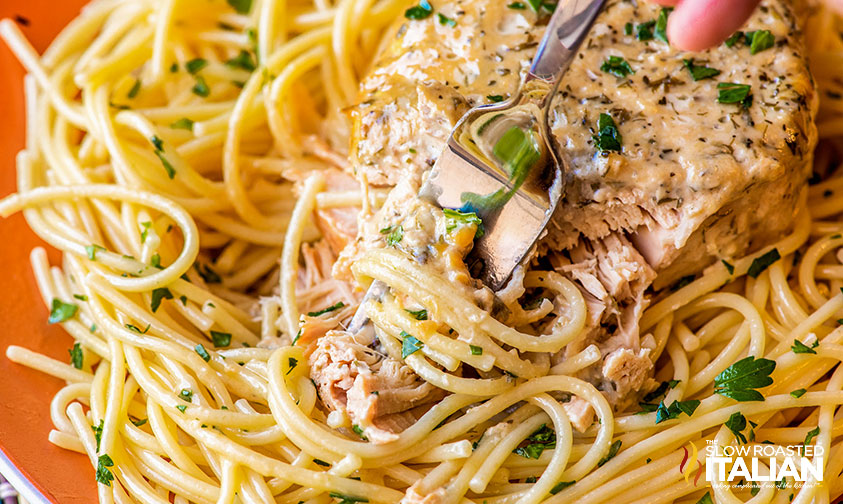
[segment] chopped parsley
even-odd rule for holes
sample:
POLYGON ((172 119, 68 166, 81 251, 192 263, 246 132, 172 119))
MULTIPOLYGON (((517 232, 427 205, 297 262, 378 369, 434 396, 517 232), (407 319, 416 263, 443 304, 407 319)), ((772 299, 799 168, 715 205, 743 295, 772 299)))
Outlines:
POLYGON ((600 68, 601 71, 612 74, 619 78, 622 78, 634 73, 634 71, 629 64, 623 57, 613 56, 609 56, 607 60, 603 62, 600 68))
POLYGON ((182 389, 178 395, 179 398, 187 402, 192 402, 193 393, 192 390, 188 389, 182 389))
POLYGON ((145 419, 138 419, 134 417, 130 416, 129 417, 130 421, 137 427, 138 427, 142 426, 148 422, 148 419, 144 418, 145 419))
POLYGON ((739 412, 734 412, 724 425, 732 432, 736 439, 741 444, 747 444, 747 439, 742 431, 747 428, 747 419, 739 412))
POLYGON ((722 264, 723 264, 730 275, 734 274, 735 269, 734 265, 733 265, 726 261, 722 259, 721 260, 722 264))
POLYGON ((797 339, 794 339, 791 349, 793 353, 800 354, 814 354, 818 353, 814 350, 820 343, 816 341, 809 347, 797 339))
POLYGON ((95 438, 96 442, 96 446, 97 452, 100 448, 102 435, 104 424, 104 419, 101 419, 98 425, 92 425, 91 427, 94 433, 95 438))
POLYGON ((654 37, 657 39, 669 44, 668 36, 666 32, 668 20, 668 18, 673 9, 674 8, 662 8, 660 12, 657 20, 655 26, 654 37))
POLYGON ((236 10, 237 13, 242 14, 248 14, 251 10, 252 4, 252 0, 226 0, 229 5, 236 10))
POLYGON ((757 53, 773 47, 775 42, 775 38, 769 30, 757 30, 759 31, 749 32, 746 35, 748 43, 750 46, 750 53, 754 55, 757 53))
POLYGON ((385 239, 387 246, 395 246, 403 240, 404 233, 403 226, 399 224, 399 225, 390 226, 382 229, 380 231, 381 234, 387 235, 385 239))
POLYGON ((315 317, 337 310, 342 308, 346 305, 341 301, 333 305, 318 311, 312 312, 307 312, 307 316, 311 317, 315 317))
POLYGON ((157 288, 152 291, 151 302, 150 306, 153 313, 155 313, 160 306, 162 300, 167 299, 171 300, 174 298, 172 293, 166 288, 157 288))
POLYGON ((141 87, 141 83, 140 79, 136 79, 133 85, 127 94, 127 98, 132 99, 136 97, 139 92, 141 87))
POLYGON ((556 449, 556 435, 554 430, 543 424, 540 428, 535 431, 525 440, 527 444, 517 448, 512 452, 526 458, 538 459, 545 449, 556 449))
POLYGON ((190 60, 185 63, 185 68, 190 74, 194 75, 204 68, 208 65, 208 61, 202 58, 196 58, 190 60))
POLYGON ((552 487, 549 493, 552 495, 554 495, 558 493, 564 489, 574 484, 576 482, 574 481, 562 481, 558 483, 553 487, 552 487))
POLYGON ((76 314, 78 307, 76 304, 66 303, 57 298, 53 298, 51 305, 51 311, 48 319, 48 323, 51 324, 63 322, 71 318, 76 314))
POLYGON ((83 301, 88 301, 88 297, 85 295, 75 294, 74 292, 73 296, 75 299, 85 302, 83 301))
POLYGON ((705 66, 695 65, 692 59, 683 59, 683 63, 690 73, 693 80, 696 81, 714 77, 720 74, 720 70, 705 66))
POLYGON ((368 503, 369 501, 367 498, 350 496, 342 494, 335 492, 330 492, 329 497, 341 500, 338 504, 345 504, 368 503))
POLYGON ((255 62, 249 52, 241 49, 237 56, 226 61, 224 65, 234 68, 238 68, 250 72, 254 71, 257 67, 255 62))
POLYGON ((204 346, 200 343, 195 346, 194 349, 199 356, 206 362, 209 362, 211 358, 210 354, 207 351, 204 346))
POLYGON ((495 103, 501 102, 505 99, 504 96, 500 95, 487 95, 486 97, 490 102, 495 103))
POLYGON ((170 124, 170 127, 174 129, 184 129, 189 131, 193 131, 194 121, 188 118, 182 118, 170 124))
POLYGON ((96 472, 96 481, 107 486, 111 486, 114 476, 109 468, 115 465, 109 455, 103 454, 98 457, 98 460, 96 472))
POLYGON ((95 244, 90 245, 85 247, 87 255, 90 260, 96 260, 96 255, 97 251, 105 251, 105 248, 95 244))
POLYGON ((76 342, 70 350, 69 348, 70 361, 72 366, 77 369, 83 369, 83 352, 80 343, 76 342))
POLYGON ((177 409, 182 413, 184 414, 187 408, 187 406, 185 405, 177 405, 176 408, 177 409))
POLYGON ((696 503, 697 504, 714 504, 710 495, 710 492, 706 492, 696 503))
POLYGON ((446 26, 453 27, 457 24, 455 20, 441 13, 437 13, 438 19, 440 24, 446 26))
POLYGON ((289 368, 285 374, 286 375, 288 375, 294 370, 298 363, 298 359, 289 356, 288 360, 288 364, 289 368))
POLYGON ((516 1, 511 3, 507 5, 508 8, 518 10, 522 10, 526 9, 526 5, 520 1, 516 1))
POLYGON ((232 337, 231 333, 220 332, 212 330, 210 332, 213 343, 215 348, 226 347, 230 345, 232 337))
POLYGON ((406 10, 404 14, 405 18, 413 20, 421 20, 426 18, 430 16, 433 12, 433 8, 427 0, 421 0, 419 5, 411 7, 406 10))
POLYGON ((415 318, 416 320, 420 320, 420 321, 429 319, 428 318, 428 313, 426 309, 422 309, 414 311, 405 309, 405 311, 415 318))
POLYGON ((410 355, 416 352, 422 348, 424 344, 416 338, 405 331, 401 331, 402 343, 402 358, 406 359, 410 355))
POLYGON ((316 464, 320 466, 327 467, 331 466, 330 465, 330 463, 323 461, 324 460, 314 458, 313 461, 316 464))
POLYGON ((474 355, 482 355, 483 353, 483 348, 479 346, 471 345, 469 345, 471 354, 474 355))
POLYGON ((627 22, 624 26, 624 34, 627 35, 632 35, 633 31, 633 25, 631 22, 627 22))
POLYGON ((818 436, 820 432, 820 428, 816 426, 816 428, 808 432, 805 439, 803 443, 803 454, 805 453, 804 449, 810 444, 814 437, 818 436))
POLYGON ((741 31, 737 31, 730 36, 730 37, 725 40, 724 44, 730 48, 740 41, 744 39, 744 33, 741 31))
POLYGON ((485 232, 482 220, 475 212, 463 212, 459 210, 455 210, 446 208, 443 211, 446 218, 446 231, 450 233, 459 226, 474 224, 476 227, 475 238, 479 238, 483 236, 485 232))
POLYGON ((660 384, 657 388, 644 396, 643 399, 644 402, 648 402, 652 401, 665 394, 668 388, 669 384, 666 380, 660 384))
POLYGON ((659 403, 656 410, 656 424, 672 419, 678 418, 681 413, 684 413, 689 416, 692 416, 694 412, 700 404, 700 400, 688 400, 686 401, 675 401, 668 406, 665 406, 664 401, 659 403))
POLYGON ((715 377, 715 385, 714 392, 738 401, 764 401, 763 395, 755 389, 766 387, 774 382, 770 375, 776 367, 776 361, 750 356, 736 362, 715 377))
POLYGON ((790 392, 790 395, 795 398, 799 398, 803 396, 807 391, 807 390, 803 388, 799 388, 801 389, 794 390, 790 392))
POLYGON ((210 89, 207 84, 204 78, 200 75, 196 75, 196 81, 194 86, 192 87, 191 91, 198 96, 203 97, 208 97, 210 94, 210 89))
POLYGON ((617 440, 612 443, 606 456, 601 459, 598 463, 598 467, 601 467, 610 460, 616 456, 622 444, 622 440, 617 440))
POLYGON ((726 83, 722 82, 717 84, 718 93, 717 102, 724 104, 739 104, 745 108, 749 108, 752 103, 751 86, 746 84, 732 83, 726 83))
POLYGON ((751 278, 756 278, 771 265, 780 259, 781 257, 778 250, 775 248, 768 252, 754 259, 749 268, 747 273, 751 278))
POLYGON ((637 40, 642 41, 648 41, 654 39, 653 29, 656 24, 656 21, 649 21, 644 23, 637 25, 636 30, 636 36, 637 40))
POLYGON ((611 115, 604 113, 600 113, 598 121, 597 134, 592 137, 598 150, 602 152, 614 151, 621 152, 622 137, 611 115))
POLYGON ((198 273, 205 283, 221 283, 221 277, 214 271, 208 266, 200 263, 196 263, 195 267, 198 273))
POLYGON ((137 333, 142 334, 146 334, 152 325, 148 324, 146 328, 142 330, 138 327, 132 324, 126 324, 125 327, 130 330, 137 333))

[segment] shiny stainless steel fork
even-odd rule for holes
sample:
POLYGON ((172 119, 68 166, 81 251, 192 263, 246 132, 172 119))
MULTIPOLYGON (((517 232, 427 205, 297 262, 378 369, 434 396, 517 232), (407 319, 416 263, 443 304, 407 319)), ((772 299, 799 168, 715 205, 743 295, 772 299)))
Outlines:
MULTIPOLYGON (((441 207, 474 211, 483 219, 485 234, 475 242, 468 259, 474 274, 493 290, 497 290, 505 284, 518 264, 526 257, 545 228, 564 192, 564 177, 568 170, 563 159, 559 158, 548 124, 549 107, 561 79, 588 33, 606 0, 559 0, 530 68, 518 92, 503 102, 475 107, 466 113, 456 125, 444 149, 419 192, 419 196, 428 199, 441 207), (520 111, 534 110, 539 146, 545 154, 540 162, 530 167, 527 179, 519 182, 496 161, 478 153, 477 147, 466 142, 466 130, 480 117, 490 113, 505 115, 516 109, 520 111), (466 193, 492 195, 499 191, 507 196, 503 204, 481 209, 466 199, 466 193)), ((364 306, 369 299, 380 298, 387 289, 382 282, 374 281, 348 329, 354 335, 368 322, 364 306)))

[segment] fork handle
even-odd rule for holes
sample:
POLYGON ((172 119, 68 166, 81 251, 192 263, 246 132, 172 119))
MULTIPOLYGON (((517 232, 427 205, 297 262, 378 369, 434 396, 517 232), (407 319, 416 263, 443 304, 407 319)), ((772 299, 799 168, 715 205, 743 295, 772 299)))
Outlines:
POLYGON ((525 79, 525 84, 535 80, 540 80, 549 86, 548 97, 554 93, 562 76, 575 56, 588 33, 595 19, 603 7, 605 0, 560 0, 547 26, 544 36, 538 48, 530 69, 525 79))

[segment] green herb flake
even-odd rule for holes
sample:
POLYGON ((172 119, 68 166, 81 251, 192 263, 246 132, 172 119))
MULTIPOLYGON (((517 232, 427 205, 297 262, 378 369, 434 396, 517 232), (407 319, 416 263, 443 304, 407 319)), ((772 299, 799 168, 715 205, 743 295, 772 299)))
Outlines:
POLYGON ((205 80, 201 75, 197 75, 195 84, 192 88, 191 91, 198 96, 203 97, 208 97, 210 94, 210 89, 207 84, 205 80))
POLYGON ((136 79, 133 85, 127 94, 127 98, 132 99, 136 97, 139 92, 141 88, 141 83, 140 79, 136 79))
POLYGON ((98 457, 98 460, 96 472, 96 481, 110 487, 114 477, 110 469, 107 469, 115 465, 109 455, 103 454, 98 457))
POLYGON ((722 82, 717 84, 718 93, 717 102, 724 104, 739 104, 745 108, 750 108, 752 101, 751 86, 747 84, 731 83, 726 83, 722 82))
POLYGON ((710 494, 710 492, 705 492, 707 493, 697 501, 696 504, 714 504, 710 494))
POLYGON ((714 392, 738 401, 764 401, 763 395, 755 389, 770 386, 774 382, 770 375, 776 367, 776 362, 772 360, 750 356, 736 362, 715 377, 715 385, 714 392))
POLYGON ((623 78, 635 72, 624 58, 616 56, 609 56, 607 60, 603 62, 600 68, 601 71, 612 74, 619 78, 623 78))
POLYGON ((394 247, 403 240, 404 232, 403 226, 401 224, 387 227, 380 230, 380 233, 387 235, 385 239, 387 245, 394 247))
POLYGON ((655 26, 654 37, 657 39, 669 44, 668 37, 666 31, 668 22, 668 18, 673 9, 674 8, 662 8, 660 12, 657 20, 655 26))
POLYGON ((744 33, 741 31, 737 31, 725 40, 724 44, 730 48, 740 41, 744 39, 744 33))
POLYGON ((215 348, 226 347, 230 345, 232 337, 231 333, 220 332, 212 330, 210 332, 213 343, 215 348))
POLYGON ((482 355, 483 353, 483 348, 479 346, 471 345, 469 345, 471 354, 474 355, 482 355))
POLYGON ((633 31, 633 25, 631 22, 627 22, 624 26, 624 34, 627 35, 632 35, 633 31))
POLYGON ((341 301, 333 305, 321 310, 313 312, 307 312, 307 316, 311 317, 315 317, 337 310, 342 308, 346 305, 341 301))
POLYGON ((237 69, 241 69, 250 72, 254 71, 257 67, 252 55, 247 51, 241 49, 237 56, 226 61, 224 65, 237 69))
POLYGON ((104 424, 104 421, 105 420, 101 419, 98 425, 92 425, 91 427, 94 433, 95 438, 96 442, 96 448, 99 452, 101 441, 104 424))
POLYGON ((285 374, 285 375, 289 375, 296 367, 298 363, 298 359, 289 356, 288 361, 288 368, 289 368, 285 374))
POLYGON ((185 63, 185 67, 188 72, 193 75, 197 74, 200 71, 208 65, 208 61, 202 58, 197 58, 189 60, 185 63))
POLYGON ((528 2, 531 7, 534 11, 538 12, 542 5, 542 0, 528 0, 528 2))
POLYGON ((177 62, 173 62, 170 67, 169 70, 171 73, 177 73, 179 69, 179 66, 177 62))
POLYGON ((207 351, 204 346, 200 343, 195 346, 194 349, 199 356, 206 362, 209 362, 211 358, 210 354, 207 351))
POLYGON ((614 457, 616 456, 622 444, 622 440, 617 440, 612 443, 606 456, 601 459, 598 463, 598 467, 602 467, 606 463, 614 457))
POLYGON ((240 14, 247 14, 251 11, 252 5, 252 0, 226 0, 229 6, 235 9, 236 12, 240 14))
POLYGON ((756 278, 771 265, 780 259, 781 257, 778 250, 775 248, 761 256, 754 259, 749 268, 747 273, 751 278, 756 278))
POLYGON ((182 129, 192 131, 195 123, 194 121, 190 119, 185 117, 178 120, 170 124, 170 127, 174 129, 182 129))
POLYGON ((775 38, 769 30, 760 30, 752 32, 751 42, 749 43, 750 47, 750 53, 754 55, 757 53, 773 47, 775 42, 775 38))
POLYGON ((816 428, 808 432, 805 439, 803 443, 803 454, 805 453, 804 448, 808 446, 812 441, 814 437, 818 436, 820 432, 820 428, 816 426, 816 428))
POLYGON ((794 339, 793 345, 791 347, 792 351, 797 354, 814 354, 818 353, 813 349, 819 345, 818 341, 815 341, 813 345, 809 347, 797 339, 794 339))
POLYGON ((178 395, 179 398, 187 402, 192 402, 193 393, 192 390, 188 389, 182 389, 178 395))
POLYGON ((406 10, 404 14, 405 18, 413 20, 421 20, 425 19, 431 15, 433 11, 433 8, 427 0, 422 0, 419 5, 411 7, 406 10))
POLYGON ((700 400, 688 400, 686 401, 675 401, 668 406, 665 406, 664 401, 659 403, 656 410, 656 419, 655 423, 658 424, 666 420, 678 418, 682 412, 691 417, 700 404, 700 400))
POLYGON ((526 9, 526 5, 520 1, 516 1, 511 3, 507 5, 508 8, 516 10, 524 10, 526 9))
POLYGON ((205 283, 211 284, 214 283, 221 283, 221 277, 207 265, 202 265, 201 263, 197 263, 195 267, 198 273, 205 283))
POLYGON ((183 305, 184 306, 186 306, 188 301, 188 299, 185 295, 181 295, 179 298, 179 299, 183 305))
POLYGON ((448 17, 441 13, 437 13, 438 19, 440 24, 444 26, 455 27, 457 23, 454 19, 448 17))
POLYGON ((568 487, 573 485, 576 481, 561 481, 551 488, 550 493, 552 495, 554 495, 560 492, 564 489, 568 487))
POLYGON ((138 327, 132 324, 126 324, 125 327, 130 330, 137 333, 142 334, 146 334, 150 328, 150 324, 147 325, 145 329, 142 330, 138 327))
POLYGON ((316 464, 320 466, 326 467, 330 467, 330 463, 323 461, 324 460, 314 458, 313 461, 316 464))
POLYGON ((138 419, 134 417, 130 416, 129 417, 130 421, 137 427, 140 427, 144 425, 148 422, 148 419, 144 418, 145 419, 138 419))
POLYGON ((187 408, 187 406, 185 405, 177 405, 176 408, 177 409, 182 413, 184 414, 187 408))
POLYGON ((414 311, 405 309, 404 311, 408 313, 414 318, 421 321, 424 320, 428 320, 428 313, 426 309, 422 309, 414 311))
POLYGON ((694 64, 693 59, 683 59, 683 64, 688 70, 693 80, 697 81, 714 77, 720 74, 721 71, 713 68, 694 64))
POLYGON ((49 314, 48 323, 51 324, 63 322, 71 318, 76 314, 78 307, 76 304, 66 303, 57 298, 52 299, 50 315, 49 314))
POLYGON ((162 301, 166 299, 172 300, 174 298, 172 293, 166 288, 157 288, 152 291, 150 307, 152 312, 155 313, 160 306, 162 301))
POLYGON ((746 418, 739 412, 734 412, 724 425, 732 432, 738 442, 742 444, 746 444, 747 440, 746 436, 742 432, 747 426, 746 418))
POLYGON ((68 350, 70 357, 70 361, 72 366, 77 369, 83 369, 83 352, 80 343, 76 342, 72 348, 68 350))
POLYGON ((790 392, 790 395, 795 398, 799 398, 803 396, 807 391, 807 390, 803 388, 799 388, 801 389, 794 390, 790 392))
POLYGON ((504 101, 505 97, 501 95, 487 95, 486 97, 490 102, 494 103, 498 103, 504 101))
POLYGON ((155 153, 161 162, 170 180, 175 177, 176 171, 172 164, 168 161, 161 150, 156 150, 155 153))
POLYGON ((91 245, 85 247, 85 248, 87 255, 90 260, 96 260, 96 255, 97 251, 105 251, 106 249, 105 248, 98 245, 93 244, 91 245))
POLYGON ((424 344, 416 338, 405 331, 401 331, 402 343, 402 358, 406 359, 410 355, 416 352, 422 348, 424 344))
POLYGON ((726 261, 722 259, 720 260, 730 275, 734 274, 735 268, 733 265, 726 261))
POLYGON ((595 145, 600 152, 605 152, 614 151, 621 152, 622 137, 613 119, 609 114, 601 113, 598 120, 597 133, 593 138, 595 145))
POLYGON ((88 297, 85 295, 75 294, 75 292, 72 296, 76 299, 85 302, 83 301, 88 301, 88 297))
POLYGON ((350 496, 342 494, 335 492, 330 492, 329 495, 331 498, 340 499, 340 502, 337 504, 347 504, 368 503, 369 501, 367 498, 350 496))
POLYGON ((475 212, 464 212, 457 210, 447 208, 443 210, 446 220, 446 231, 450 233, 460 226, 472 225, 476 226, 475 238, 481 238, 485 233, 482 220, 475 212))
POLYGON ((653 29, 656 25, 656 21, 649 21, 644 23, 637 25, 636 30, 636 36, 637 40, 642 41, 648 41, 654 39, 653 29))

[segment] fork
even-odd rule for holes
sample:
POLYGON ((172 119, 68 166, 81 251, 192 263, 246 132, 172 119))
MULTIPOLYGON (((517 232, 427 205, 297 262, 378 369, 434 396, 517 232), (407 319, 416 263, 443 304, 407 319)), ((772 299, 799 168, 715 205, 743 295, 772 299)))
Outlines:
MULTIPOLYGON (((549 108, 560 81, 587 35, 606 0, 560 0, 549 22, 531 66, 518 91, 503 102, 473 107, 458 122, 418 194, 441 207, 477 213, 482 219, 485 233, 475 243, 467 259, 472 274, 494 291, 500 289, 510 278, 514 270, 529 253, 544 230, 564 192, 565 176, 568 172, 565 160, 558 155, 548 123, 549 108)), ((377 280, 372 283, 348 328, 350 334, 357 334, 369 322, 364 308, 368 300, 381 298, 388 286, 377 280)))

